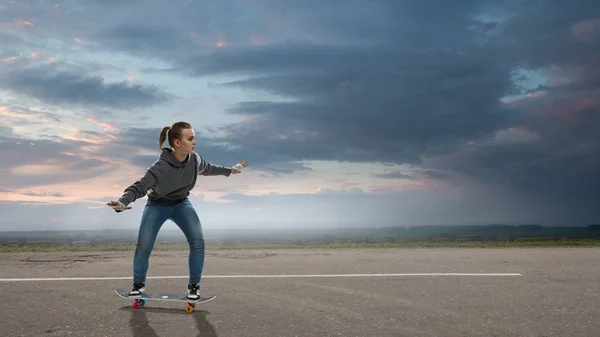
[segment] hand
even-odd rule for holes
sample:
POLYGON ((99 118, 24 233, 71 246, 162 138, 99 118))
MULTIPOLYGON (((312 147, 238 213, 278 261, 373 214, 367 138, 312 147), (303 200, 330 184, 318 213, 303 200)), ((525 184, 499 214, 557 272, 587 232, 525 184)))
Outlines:
POLYGON ((122 212, 122 211, 131 209, 133 207, 125 207, 125 205, 120 202, 119 202, 112 201, 106 204, 111 207, 116 211, 114 212, 122 212))
POLYGON ((232 168, 232 174, 234 174, 241 173, 241 169, 242 168, 247 167, 248 165, 247 161, 243 161, 237 164, 233 167, 232 168), (242 167, 240 169, 240 165, 242 167))

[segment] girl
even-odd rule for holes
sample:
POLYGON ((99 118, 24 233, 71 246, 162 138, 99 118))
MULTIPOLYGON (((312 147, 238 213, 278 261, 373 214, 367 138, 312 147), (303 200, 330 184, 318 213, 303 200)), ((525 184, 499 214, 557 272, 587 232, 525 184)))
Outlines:
POLYGON ((150 255, 160 228, 167 220, 171 220, 183 231, 190 248, 188 261, 189 269, 188 298, 191 302, 200 299, 199 285, 204 265, 205 245, 201 224, 198 216, 188 198, 190 191, 195 187, 197 175, 210 176, 237 174, 241 172, 242 168, 248 165, 246 161, 237 164, 232 168, 215 165, 208 162, 195 152, 196 138, 191 125, 185 122, 178 122, 170 126, 164 127, 158 139, 158 145, 162 152, 157 159, 148 169, 143 177, 125 189, 124 194, 116 201, 106 203, 118 213, 132 208, 127 205, 147 195, 148 199, 142 215, 133 263, 133 288, 129 294, 129 298, 139 298, 144 290, 150 255), (170 148, 161 148, 167 138, 170 148))

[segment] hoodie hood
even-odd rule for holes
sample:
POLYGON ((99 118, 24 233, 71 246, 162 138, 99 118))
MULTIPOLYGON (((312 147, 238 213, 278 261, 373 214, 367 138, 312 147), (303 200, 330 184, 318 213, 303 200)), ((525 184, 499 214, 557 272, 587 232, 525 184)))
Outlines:
POLYGON ((160 155, 160 159, 165 161, 172 167, 176 168, 180 168, 186 165, 189 160, 190 156, 189 154, 183 162, 180 162, 175 159, 172 153, 174 152, 172 149, 168 148, 162 148, 162 152, 160 155))

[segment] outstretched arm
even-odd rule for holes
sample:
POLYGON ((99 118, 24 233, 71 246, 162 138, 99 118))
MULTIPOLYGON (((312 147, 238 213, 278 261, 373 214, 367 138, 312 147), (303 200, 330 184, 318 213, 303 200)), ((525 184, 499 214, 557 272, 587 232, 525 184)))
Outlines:
POLYGON ((155 187, 157 180, 157 178, 153 171, 152 168, 148 169, 143 177, 125 189, 124 194, 120 197, 118 201, 122 203, 126 206, 136 200, 145 196, 149 190, 155 187))
POLYGON ((232 172, 232 169, 227 167, 222 166, 213 164, 203 159, 200 155, 196 153, 197 159, 197 169, 198 175, 207 176, 214 176, 219 175, 230 176, 232 172))

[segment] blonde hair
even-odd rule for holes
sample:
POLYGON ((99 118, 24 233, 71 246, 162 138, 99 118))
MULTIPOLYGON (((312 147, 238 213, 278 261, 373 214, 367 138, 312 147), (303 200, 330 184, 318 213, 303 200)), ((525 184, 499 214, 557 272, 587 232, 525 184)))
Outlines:
POLYGON ((158 141, 158 145, 159 149, 162 149, 162 145, 168 137, 168 143, 171 148, 173 148, 174 140, 181 138, 183 129, 190 129, 193 127, 189 123, 185 122, 176 122, 171 126, 167 126, 163 128, 159 136, 158 141))

